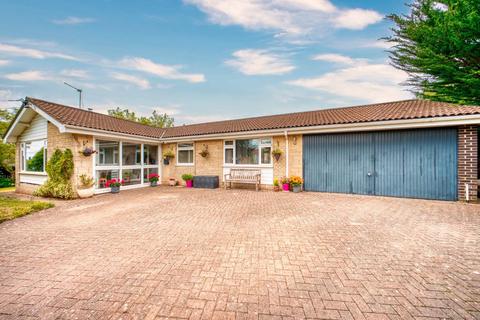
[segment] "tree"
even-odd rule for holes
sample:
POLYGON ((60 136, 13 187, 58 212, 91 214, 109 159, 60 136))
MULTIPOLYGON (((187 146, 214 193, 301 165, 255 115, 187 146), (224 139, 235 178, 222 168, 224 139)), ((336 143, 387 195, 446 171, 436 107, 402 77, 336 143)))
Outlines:
MULTIPOLYGON (((14 170, 15 162, 15 144, 4 144, 2 139, 0 141, 0 167, 12 175, 14 170)), ((6 109, 0 109, 0 136, 3 137, 8 127, 15 116, 17 109, 15 109, 11 112, 6 109)))
POLYGON ((117 118, 138 122, 150 126, 162 128, 173 127, 174 123, 174 118, 166 114, 167 113, 160 114, 154 111, 150 117, 137 117, 136 114, 128 109, 122 109, 118 107, 116 109, 112 109, 108 110, 108 114, 117 118))
POLYGON ((387 17, 396 24, 392 29, 393 35, 384 39, 395 45, 390 51, 390 58, 393 66, 409 73, 409 80, 405 83, 418 97, 433 100, 465 104, 480 105, 480 2, 476 0, 415 0, 409 6, 411 10, 408 15, 391 14, 387 17))

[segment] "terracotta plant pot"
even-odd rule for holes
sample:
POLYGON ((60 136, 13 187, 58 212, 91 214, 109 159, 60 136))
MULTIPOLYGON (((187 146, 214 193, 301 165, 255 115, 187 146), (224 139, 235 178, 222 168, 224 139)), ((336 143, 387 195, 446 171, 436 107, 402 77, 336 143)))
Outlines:
POLYGON ((93 196, 94 194, 94 187, 90 187, 92 188, 77 188, 77 193, 80 199, 81 198, 88 198, 93 196))
POLYGON ((186 187, 188 188, 192 188, 193 186, 193 180, 189 180, 185 181, 186 183, 186 187))
POLYGON ((275 192, 279 192, 280 190, 280 186, 274 186, 274 190, 275 192))
POLYGON ((169 186, 176 186, 177 184, 177 182, 175 178, 169 178, 169 186))
POLYGON ((286 192, 288 192, 290 188, 290 185, 287 183, 283 184, 282 185, 282 190, 286 192))

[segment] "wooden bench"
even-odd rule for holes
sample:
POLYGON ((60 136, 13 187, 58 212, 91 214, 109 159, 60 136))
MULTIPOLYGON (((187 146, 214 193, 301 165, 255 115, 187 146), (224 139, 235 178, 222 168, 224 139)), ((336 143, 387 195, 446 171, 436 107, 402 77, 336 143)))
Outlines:
POLYGON ((231 169, 229 174, 224 174, 224 186, 227 190, 227 182, 232 188, 232 182, 236 183, 255 184, 256 190, 257 191, 259 190, 261 182, 261 170, 257 169, 231 169))

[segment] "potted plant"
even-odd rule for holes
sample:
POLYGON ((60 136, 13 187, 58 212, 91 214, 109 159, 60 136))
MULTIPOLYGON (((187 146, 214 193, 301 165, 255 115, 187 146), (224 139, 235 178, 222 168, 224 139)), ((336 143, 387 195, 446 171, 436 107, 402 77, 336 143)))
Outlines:
POLYGON ((88 198, 93 196, 94 194, 94 186, 95 182, 93 178, 84 174, 83 174, 79 176, 80 183, 81 184, 77 186, 77 193, 80 199, 81 198, 88 198))
POLYGON ((171 150, 168 150, 163 154, 164 164, 167 165, 169 164, 170 160, 174 158, 175 156, 174 152, 170 149, 171 150))
POLYGON ((192 188, 193 184, 193 175, 191 174, 183 174, 182 177, 183 180, 185 181, 187 189, 188 188, 192 188))
POLYGON ((280 181, 282 185, 282 190, 286 192, 288 192, 290 187, 289 181, 287 177, 282 177, 280 181))
POLYGON ((279 161, 280 158, 283 153, 279 148, 275 148, 272 152, 272 154, 275 160, 278 161, 279 161))
POLYGON ((111 191, 111 193, 118 193, 120 192, 120 188, 124 183, 124 181, 120 179, 114 179, 116 178, 112 179, 111 179, 106 182, 106 186, 107 188, 110 187, 111 191))
POLYGON ((289 180, 290 184, 292 187, 292 191, 295 193, 301 192, 302 188, 303 180, 301 177, 297 176, 291 176, 289 180))
POLYGON ((93 154, 97 152, 91 147, 86 147, 81 151, 80 152, 81 154, 87 157, 91 156, 93 154))
POLYGON ((151 173, 148 175, 148 179, 150 183, 150 186, 153 187, 157 186, 158 181, 159 179, 159 175, 156 173, 151 173))
POLYGON ((280 191, 279 182, 278 178, 275 178, 273 182, 274 190, 276 192, 280 191))

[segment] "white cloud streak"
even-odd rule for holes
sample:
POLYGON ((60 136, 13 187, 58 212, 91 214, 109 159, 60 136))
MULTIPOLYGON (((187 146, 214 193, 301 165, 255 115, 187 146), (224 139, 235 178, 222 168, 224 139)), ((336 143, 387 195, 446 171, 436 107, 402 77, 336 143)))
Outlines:
POLYGON ((149 81, 145 79, 136 76, 123 73, 120 73, 116 72, 111 74, 111 77, 114 79, 126 82, 134 85, 143 90, 150 89, 151 87, 149 81))
POLYGON ((0 66, 5 66, 11 63, 10 62, 9 60, 1 59, 0 60, 0 66))
POLYGON ((35 70, 28 70, 30 71, 26 71, 15 73, 11 73, 4 76, 7 79, 17 81, 44 81, 53 80, 53 77, 46 73, 41 71, 35 70))
POLYGON ((223 25, 239 25, 247 29, 256 30, 269 30, 287 38, 299 38, 309 35, 317 36, 324 34, 327 29, 336 28, 358 30, 380 21, 383 16, 376 11, 357 8, 337 8, 330 0, 250 0, 236 1, 214 0, 184 0, 185 3, 197 6, 200 10, 206 14, 212 23, 223 25))
POLYGON ((92 18, 86 17, 80 17, 70 16, 68 17, 63 19, 55 20, 51 21, 55 24, 62 25, 75 25, 91 23, 95 22, 96 20, 92 18))
POLYGON ((278 55, 265 50, 251 49, 237 50, 233 54, 234 59, 226 60, 225 64, 236 69, 240 72, 246 75, 280 75, 288 73, 295 69, 295 66, 290 63, 287 59, 278 55))
POLYGON ((309 78, 302 78, 286 82, 288 84, 322 92, 338 97, 357 100, 367 103, 374 103, 411 98, 411 94, 403 90, 399 84, 407 80, 408 76, 406 73, 387 64, 370 64, 363 60, 363 63, 358 63, 326 73, 317 77, 309 78))
POLYGON ((340 64, 352 65, 355 63, 355 59, 354 59, 350 57, 338 54, 320 54, 313 57, 312 56, 312 60, 330 62, 340 64))
POLYGON ((148 59, 140 57, 128 57, 121 60, 119 64, 122 67, 135 70, 140 71, 160 77, 160 78, 176 80, 181 80, 193 83, 197 83, 206 82, 204 74, 194 74, 184 73, 180 72, 181 66, 177 66, 167 65, 156 63, 148 59))
POLYGON ((65 69, 60 72, 61 77, 62 76, 69 77, 69 78, 88 79, 89 77, 89 75, 87 71, 80 69, 65 69))
POLYGON ((0 43, 0 52, 6 54, 13 56, 19 56, 31 58, 36 59, 40 59, 55 58, 67 60, 80 60, 73 56, 66 54, 58 52, 52 52, 46 51, 30 48, 21 47, 4 43, 0 43))

